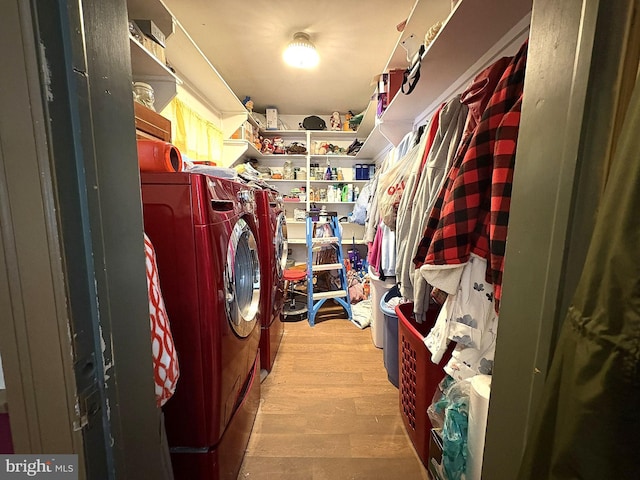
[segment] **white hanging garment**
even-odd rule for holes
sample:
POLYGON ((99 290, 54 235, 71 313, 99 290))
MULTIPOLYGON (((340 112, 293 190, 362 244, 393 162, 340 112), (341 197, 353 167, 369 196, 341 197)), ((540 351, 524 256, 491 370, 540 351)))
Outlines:
POLYGON ((455 295, 448 295, 434 326, 425 339, 425 344, 432 354, 432 361, 439 364, 450 340, 458 344, 445 368, 446 372, 457 380, 465 379, 477 374, 490 374, 493 366, 498 319, 494 306, 493 286, 485 281, 487 264, 486 260, 472 253, 470 259, 464 267, 457 290, 455 295))

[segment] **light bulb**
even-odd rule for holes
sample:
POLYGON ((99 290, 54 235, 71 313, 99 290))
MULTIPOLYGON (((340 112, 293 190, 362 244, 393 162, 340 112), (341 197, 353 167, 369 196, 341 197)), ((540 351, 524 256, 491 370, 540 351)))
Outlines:
POLYGON ((283 60, 289 65, 296 68, 312 68, 318 65, 319 61, 319 56, 308 34, 302 32, 298 32, 283 53, 283 60))

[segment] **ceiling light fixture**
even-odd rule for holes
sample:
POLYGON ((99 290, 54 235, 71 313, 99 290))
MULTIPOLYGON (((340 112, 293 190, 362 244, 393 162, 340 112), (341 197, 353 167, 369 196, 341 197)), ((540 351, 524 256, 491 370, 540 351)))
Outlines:
POLYGON ((305 69, 312 68, 318 65, 319 61, 319 56, 313 43, 312 43, 308 34, 303 32, 298 32, 294 34, 293 39, 289 44, 283 53, 283 58, 286 63, 292 67, 305 69))

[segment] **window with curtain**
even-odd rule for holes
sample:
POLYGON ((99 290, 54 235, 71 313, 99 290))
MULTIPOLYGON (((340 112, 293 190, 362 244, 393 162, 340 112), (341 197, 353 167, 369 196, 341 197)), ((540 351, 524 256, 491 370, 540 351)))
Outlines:
POLYGON ((222 157, 223 139, 223 135, 221 130, 211 122, 207 120, 197 113, 190 107, 178 98, 174 98, 170 105, 174 128, 173 143, 179 149, 182 154, 195 161, 205 161, 219 163, 222 157))

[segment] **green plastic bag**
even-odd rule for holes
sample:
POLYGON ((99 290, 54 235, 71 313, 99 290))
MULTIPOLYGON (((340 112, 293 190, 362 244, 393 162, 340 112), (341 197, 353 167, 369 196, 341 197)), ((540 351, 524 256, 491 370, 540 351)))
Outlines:
POLYGON ((444 408, 445 412, 445 419, 442 432, 443 448, 443 455, 442 464, 448 480, 460 480, 463 474, 466 470, 467 452, 467 444, 468 418, 470 387, 470 382, 465 380, 451 384, 444 393, 443 399, 439 402, 441 405, 446 404, 444 408))

